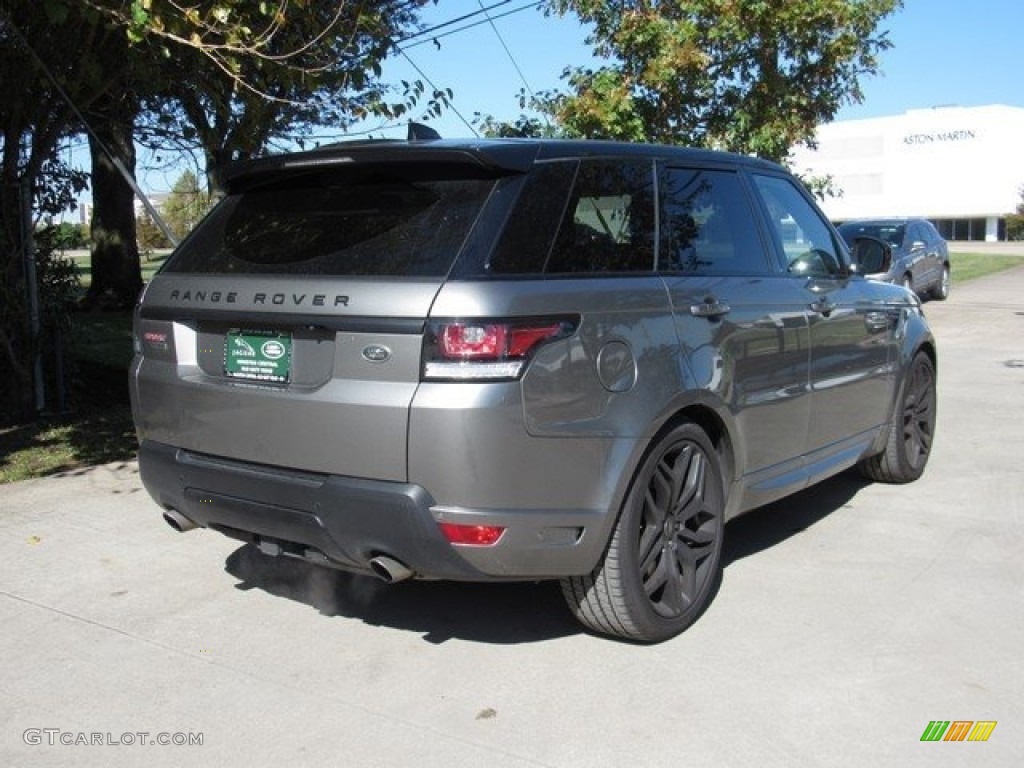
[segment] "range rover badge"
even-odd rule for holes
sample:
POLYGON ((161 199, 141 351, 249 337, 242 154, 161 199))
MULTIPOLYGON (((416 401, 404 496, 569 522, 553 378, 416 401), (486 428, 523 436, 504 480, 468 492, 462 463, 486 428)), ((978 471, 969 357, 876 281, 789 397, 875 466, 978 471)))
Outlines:
POLYGON ((365 360, 376 363, 385 362, 390 359, 392 353, 390 349, 384 346, 374 344, 363 347, 362 355, 365 360))

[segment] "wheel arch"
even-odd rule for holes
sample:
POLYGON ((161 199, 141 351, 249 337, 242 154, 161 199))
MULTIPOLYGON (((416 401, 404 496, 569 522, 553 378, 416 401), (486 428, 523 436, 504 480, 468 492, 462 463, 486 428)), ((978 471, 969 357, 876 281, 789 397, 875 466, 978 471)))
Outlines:
MULTIPOLYGON (((919 308, 908 319, 904 326, 904 340, 897 363, 899 369, 893 392, 893 400, 890 406, 889 419, 890 424, 898 418, 901 399, 904 391, 907 373, 917 353, 924 353, 929 359, 937 376, 939 368, 936 342, 919 308)), ((882 429, 865 455, 870 456, 884 451, 887 441, 887 429, 882 429)))
POLYGON ((690 402, 679 406, 656 424, 650 433, 632 453, 614 496, 614 503, 606 526, 599 532, 606 545, 616 521, 631 490, 639 469, 652 449, 660 442, 663 436, 683 422, 692 422, 704 431, 716 452, 723 480, 723 492, 727 503, 736 483, 739 460, 736 451, 736 443, 726 422, 711 405, 701 402, 690 402))
POLYGON ((665 434, 683 422, 692 422, 704 431, 715 450, 719 462, 723 483, 723 493, 727 502, 737 478, 737 468, 740 462, 736 450, 736 444, 728 425, 719 412, 706 403, 694 402, 680 407, 661 423, 660 427, 646 442, 644 449, 632 468, 627 486, 624 490, 627 495, 638 469, 653 446, 657 444, 665 434))

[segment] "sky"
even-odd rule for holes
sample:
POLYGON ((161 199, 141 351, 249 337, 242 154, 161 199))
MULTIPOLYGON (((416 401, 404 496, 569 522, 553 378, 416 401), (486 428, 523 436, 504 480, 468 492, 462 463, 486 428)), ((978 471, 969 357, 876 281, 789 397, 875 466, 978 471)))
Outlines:
MULTIPOLYGON (((475 112, 513 121, 520 113, 518 94, 521 89, 536 92, 562 88, 564 68, 593 62, 584 27, 573 17, 544 16, 535 0, 441 0, 424 8, 422 19, 429 28, 486 8, 494 26, 481 14, 435 31, 435 39, 414 39, 402 46, 404 52, 385 62, 383 80, 393 83, 418 79, 454 91, 453 110, 428 123, 446 138, 472 137, 475 112)), ((864 102, 841 109, 838 121, 900 114, 908 110, 950 105, 973 106, 1000 104, 1024 107, 1024 81, 1020 69, 1020 37, 1024 24, 1024 0, 905 0, 903 8, 882 22, 894 46, 881 55, 881 73, 861 80, 864 102)), ((151 158, 139 157, 138 176, 148 193, 167 192, 185 166, 157 168, 151 158)), ((386 128, 376 121, 354 128, 347 137, 404 138, 406 130, 404 124, 386 128)), ((347 138, 335 133, 330 139, 347 138)))
MULTIPOLYGON (((882 22, 894 46, 881 55, 881 74, 861 79, 864 102, 842 108, 836 119, 847 120, 900 114, 908 110, 950 105, 977 106, 997 103, 1024 107, 1024 79, 1020 70, 1020 37, 1024 24, 1024 0, 905 0, 903 8, 882 22)), ((397 57, 384 65, 385 80, 428 79, 455 92, 454 106, 466 121, 454 113, 430 122, 446 138, 468 137, 475 112, 513 120, 520 113, 516 94, 524 87, 536 92, 564 87, 561 74, 568 65, 586 64, 593 59, 584 41, 588 31, 573 17, 546 17, 526 0, 510 0, 489 11, 495 26, 485 23, 438 39, 440 50, 430 40, 406 49, 407 58, 397 57)), ((480 9, 480 0, 440 0, 439 6, 429 6, 422 18, 430 26, 480 9)), ((399 127, 373 133, 393 138, 404 135, 404 128, 399 127)), ((500 0, 482 0, 488 9, 500 0)), ((481 21, 480 16, 463 23, 481 21)))

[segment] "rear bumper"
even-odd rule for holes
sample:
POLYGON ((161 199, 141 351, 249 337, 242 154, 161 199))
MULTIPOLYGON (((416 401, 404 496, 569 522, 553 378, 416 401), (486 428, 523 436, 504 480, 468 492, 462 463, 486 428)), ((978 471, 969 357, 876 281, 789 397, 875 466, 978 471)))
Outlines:
POLYGON ((164 509, 173 509, 196 524, 272 551, 355 572, 372 573, 369 560, 382 554, 404 563, 417 577, 470 581, 538 579, 589 573, 604 548, 597 531, 606 529, 604 511, 583 510, 481 510, 437 506, 428 491, 418 485, 304 472, 197 454, 153 441, 142 441, 139 452, 140 478, 151 497, 164 509), (450 545, 438 526, 441 521, 465 524, 507 526, 503 536, 494 546, 450 545))

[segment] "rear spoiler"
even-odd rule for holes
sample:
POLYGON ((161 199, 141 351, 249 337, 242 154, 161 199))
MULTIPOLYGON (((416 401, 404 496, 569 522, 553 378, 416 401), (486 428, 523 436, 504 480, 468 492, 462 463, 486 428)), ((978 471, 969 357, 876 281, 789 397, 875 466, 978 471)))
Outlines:
POLYGON ((455 177, 463 173, 470 177, 494 177, 526 173, 532 166, 540 148, 536 142, 509 140, 481 141, 452 141, 420 138, 409 141, 380 140, 367 142, 342 142, 303 152, 271 156, 237 163, 226 169, 226 186, 229 193, 237 193, 279 181, 286 177, 306 172, 314 174, 346 175, 363 171, 378 170, 402 175, 402 169, 419 167, 420 175, 430 171, 424 166, 447 166, 449 174, 455 177))

